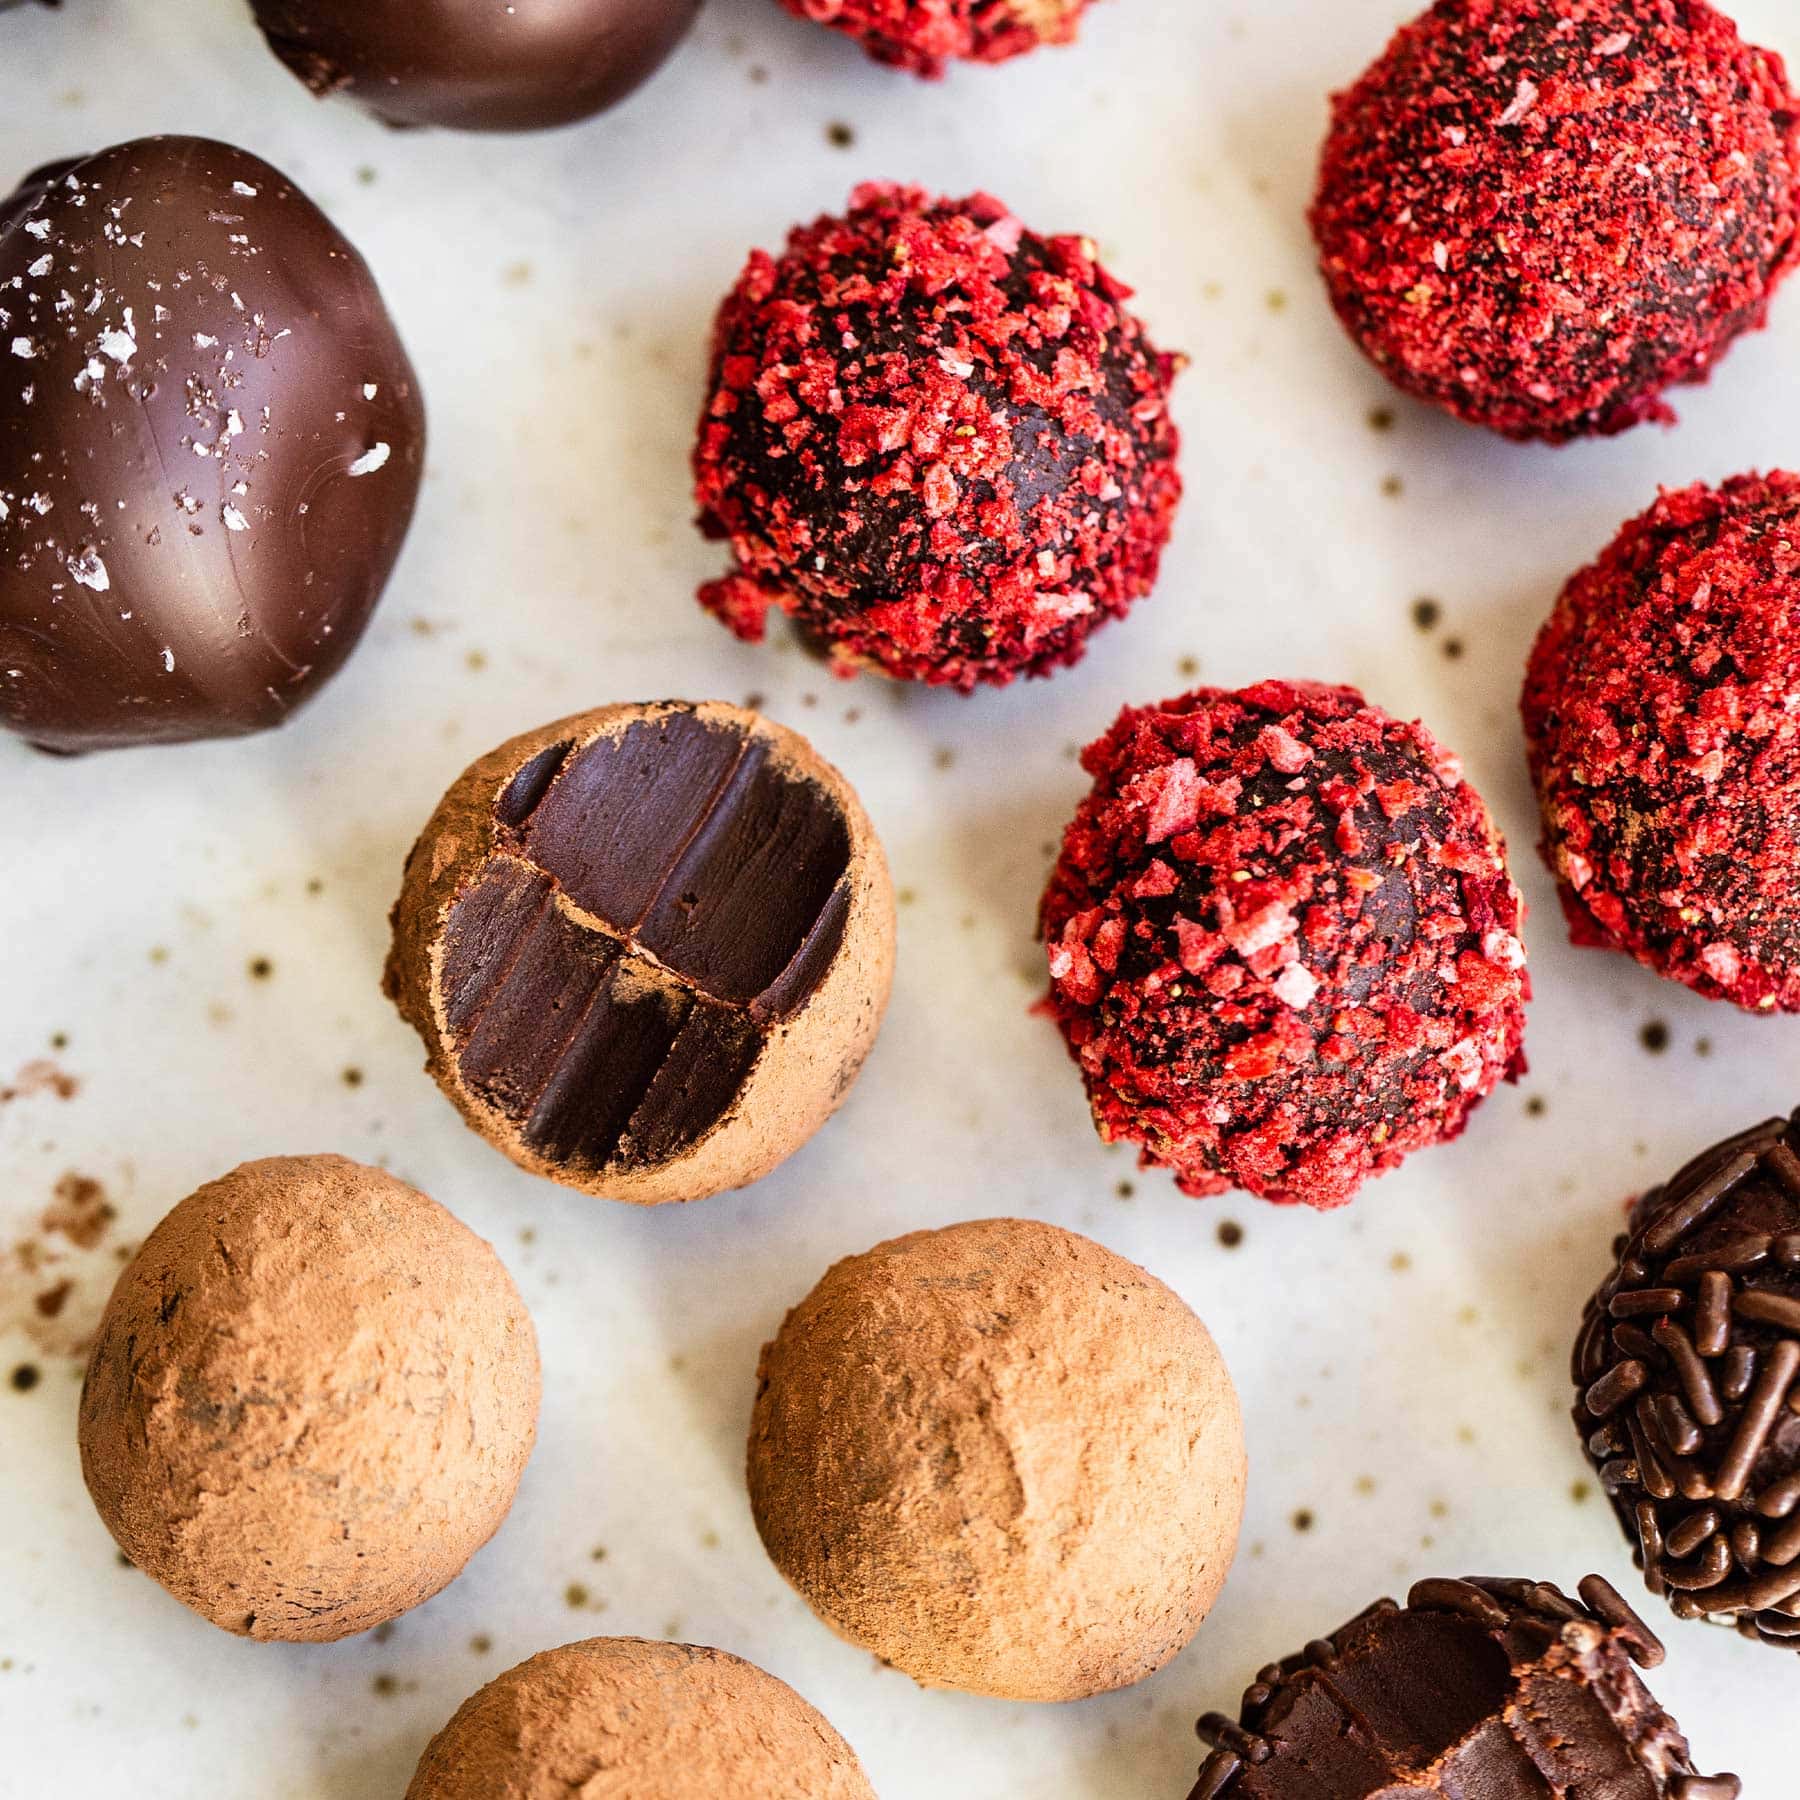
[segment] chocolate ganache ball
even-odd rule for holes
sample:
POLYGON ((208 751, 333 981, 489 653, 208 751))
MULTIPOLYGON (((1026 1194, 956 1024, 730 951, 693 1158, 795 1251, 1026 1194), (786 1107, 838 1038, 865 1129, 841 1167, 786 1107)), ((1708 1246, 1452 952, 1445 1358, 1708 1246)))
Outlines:
POLYGON ((366 265, 326 217, 275 169, 241 149, 193 138, 159 136, 39 170, 0 206, 0 723, 43 748, 67 752, 250 733, 278 725, 336 672, 355 647, 401 550, 420 483, 426 425, 417 380, 366 265))
POLYGON ((1072 43, 1081 16, 1091 0, 781 0, 789 11, 857 39, 872 59, 930 78, 940 77, 951 58, 995 64, 1043 46, 1072 43))
POLYGON ((1312 218, 1331 301, 1352 337, 1393 382, 1415 396, 1511 437, 1560 441, 1674 417, 1662 394, 1674 383, 1702 379, 1737 336, 1763 324, 1771 295, 1794 265, 1800 178, 1800 113, 1780 56, 1744 43, 1732 21, 1704 0, 1441 0, 1399 33, 1370 71, 1335 100, 1312 218))
POLYGON ((471 131, 518 132, 562 126, 595 115, 625 98, 660 67, 692 24, 702 0, 250 0, 256 20, 276 55, 317 96, 346 92, 378 117, 397 126, 441 126, 471 131))
POLYGON ((710 392, 694 463, 703 530, 731 542, 734 572, 702 589, 701 601, 744 639, 761 640, 769 608, 780 607, 847 672, 859 667, 966 690, 1076 662, 1095 627, 1121 615, 1152 587, 1181 491, 1167 392, 1178 362, 1154 350, 1086 238, 1037 236, 988 195, 941 201, 916 188, 871 183, 854 192, 849 213, 795 229, 781 257, 755 252, 717 318, 710 392))

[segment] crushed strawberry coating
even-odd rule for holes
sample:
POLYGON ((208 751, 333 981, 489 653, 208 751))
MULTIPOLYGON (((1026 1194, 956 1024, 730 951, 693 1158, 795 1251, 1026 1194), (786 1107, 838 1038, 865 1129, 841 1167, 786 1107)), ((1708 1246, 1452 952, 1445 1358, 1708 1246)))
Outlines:
POLYGON ((1598 562, 1573 577, 1534 645, 1522 700, 1530 760, 1545 823, 1541 851, 1559 880, 1574 941, 1619 950, 1706 995, 1759 1011, 1800 1010, 1800 475, 1777 472, 1663 493, 1650 511, 1628 523, 1598 562))
POLYGON ((782 0, 788 11, 856 38, 873 59, 937 79, 951 58, 996 64, 1044 45, 1062 45, 1074 41, 1079 18, 1091 0, 782 0))
POLYGON ((1401 32, 1357 85, 1336 97, 1312 219, 1331 300, 1353 338, 1406 391, 1510 437, 1561 441, 1674 418, 1661 394, 1670 384, 1703 379, 1734 338, 1763 324, 1770 296, 1795 262, 1800 123, 1781 57, 1743 43, 1733 23, 1703 0, 1442 0, 1401 32))
POLYGON ((1205 1196, 1236 1186, 1276 1201, 1334 1207, 1416 1149, 1454 1137, 1492 1087, 1521 1073, 1526 978, 1521 899, 1507 872, 1502 838, 1456 761, 1421 725, 1396 721, 1347 687, 1275 680, 1236 692, 1204 688, 1157 706, 1126 710, 1082 758, 1095 783, 1070 826, 1040 910, 1051 975, 1049 1003, 1082 1070, 1100 1136, 1138 1142, 1143 1164, 1170 1167, 1184 1191, 1205 1196))
POLYGON ((702 529, 731 543, 734 571, 701 589, 700 601, 745 639, 759 640, 772 605, 828 649, 842 674, 860 667, 966 690, 1078 661, 1093 628, 1125 611, 1152 586, 1181 492, 1167 392, 1178 362, 1152 347, 1086 238, 1036 236, 989 195, 940 201, 915 188, 873 183, 853 193, 850 213, 795 229, 781 258, 755 251, 717 319, 711 383, 694 458, 702 529))

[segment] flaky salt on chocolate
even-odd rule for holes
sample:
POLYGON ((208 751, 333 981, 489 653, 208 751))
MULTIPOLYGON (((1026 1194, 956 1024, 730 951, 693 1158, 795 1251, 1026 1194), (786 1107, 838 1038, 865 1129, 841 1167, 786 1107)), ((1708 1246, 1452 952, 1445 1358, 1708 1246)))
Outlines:
POLYGON ((857 40, 871 58, 935 80, 952 59, 995 64, 1046 45, 1062 45, 1074 41, 1079 20, 1091 0, 780 0, 789 12, 837 30, 857 40))
POLYGON ((723 702, 608 706, 529 731, 478 761, 450 789, 408 858, 384 989, 426 1042, 429 1070, 472 1127, 526 1170, 599 1195, 642 1204, 696 1199, 761 1178, 810 1138, 848 1092, 877 1034, 893 977, 894 907, 884 854, 850 785, 797 734, 723 702))

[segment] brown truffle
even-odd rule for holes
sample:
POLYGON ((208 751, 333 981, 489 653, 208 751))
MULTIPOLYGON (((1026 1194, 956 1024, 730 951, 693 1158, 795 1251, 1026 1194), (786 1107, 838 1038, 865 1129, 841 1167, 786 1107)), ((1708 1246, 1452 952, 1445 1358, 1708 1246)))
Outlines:
POLYGON ((723 702, 608 706, 527 732, 475 763, 450 789, 408 858, 384 988, 427 1043, 427 1068, 473 1128, 526 1170, 611 1199, 646 1204, 696 1199, 761 1178, 807 1141, 847 1093, 876 1037, 892 980, 895 913, 886 863, 872 827, 849 784, 797 734, 723 702))
POLYGON ((171 1210, 120 1277, 102 1320, 80 1403, 82 1473, 101 1517, 131 1562, 222 1629, 259 1639, 331 1641, 382 1623, 431 1597, 451 1581, 504 1520, 534 1441, 540 1386, 536 1339, 522 1300, 494 1252, 437 1203, 387 1174, 332 1155, 253 1161, 202 1188, 171 1210))
POLYGON ((875 1800, 852 1749, 822 1715, 786 1684, 746 1661, 716 1649, 628 1638, 594 1638, 539 1653, 472 1694, 426 1748, 405 1800, 565 1800, 574 1793, 611 1800, 875 1800))
POLYGON ((1202 1322, 1161 1282, 1090 1240, 1043 1223, 1001 1218, 904 1236, 834 1265, 763 1351, 747 1463, 756 1524, 774 1562, 834 1630, 920 1681, 1012 1699, 1072 1700, 1120 1687, 1155 1672, 1192 1638, 1220 1591, 1233 1555, 1242 1511, 1245 1461, 1238 1400, 1220 1354, 1202 1322))

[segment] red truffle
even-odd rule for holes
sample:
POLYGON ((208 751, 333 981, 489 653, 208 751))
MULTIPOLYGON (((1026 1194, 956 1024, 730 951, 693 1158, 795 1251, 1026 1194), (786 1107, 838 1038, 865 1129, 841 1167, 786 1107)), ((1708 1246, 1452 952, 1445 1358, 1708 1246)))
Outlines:
POLYGON ((1743 43, 1733 23, 1704 0, 1438 0, 1335 105, 1312 220, 1332 301, 1352 337, 1402 389, 1512 438, 1560 441, 1674 418, 1661 393, 1672 384, 1702 379, 1734 338, 1763 324, 1770 295, 1795 261, 1800 122, 1780 57, 1743 43))
POLYGON ((1524 912, 1495 825, 1455 759, 1421 725, 1398 722, 1346 687, 1272 680, 1238 692, 1204 688, 1157 706, 1126 710, 1082 758, 1095 783, 1069 828, 1040 911, 1051 973, 1049 1005, 1082 1069, 1100 1136, 1140 1143, 1142 1164, 1171 1167, 1184 1191, 1201 1196, 1238 1186, 1272 1200, 1334 1207, 1417 1148, 1455 1137, 1496 1082, 1522 1073, 1523 1004, 1530 992, 1518 933, 1524 912))
POLYGON ((929 78, 940 77, 950 58, 997 64, 1043 45, 1063 45, 1074 41, 1079 20, 1090 0, 781 0, 789 12, 837 30, 859 41, 870 57, 929 78))
POLYGON ((694 459, 703 530, 731 541, 735 571, 701 590, 700 600, 745 639, 760 640, 770 606, 786 610, 846 674, 860 666, 965 691, 1078 661, 1090 632, 1151 589, 1179 497, 1178 434, 1166 402, 1177 359, 1156 352, 1123 304, 1130 292, 1100 266, 1088 239, 1034 235, 990 195, 940 201, 915 188, 873 183, 854 192, 849 213, 794 230, 780 259, 755 251, 717 319, 711 384, 694 459))
POLYGON ((1544 818, 1542 853, 1558 879, 1575 942, 1614 948, 1706 995, 1759 1011, 1800 1009, 1800 714, 1800 475, 1777 472, 1663 493, 1651 510, 1628 523, 1598 561, 1572 578, 1533 647, 1522 702, 1531 766, 1544 818))

